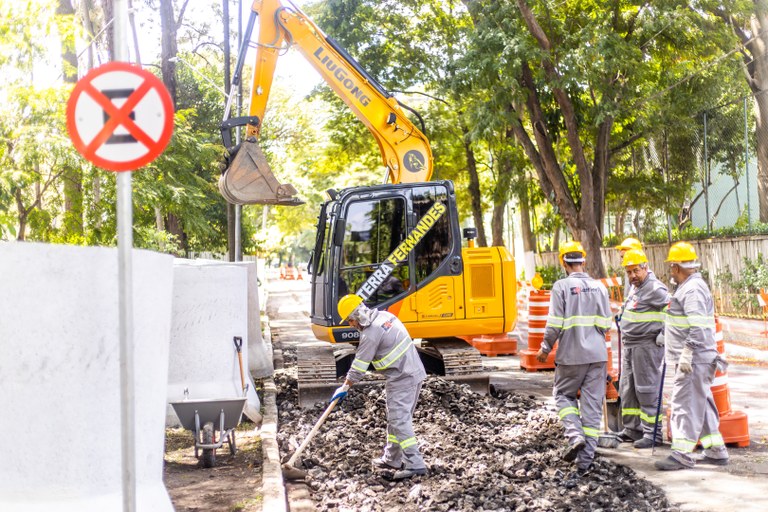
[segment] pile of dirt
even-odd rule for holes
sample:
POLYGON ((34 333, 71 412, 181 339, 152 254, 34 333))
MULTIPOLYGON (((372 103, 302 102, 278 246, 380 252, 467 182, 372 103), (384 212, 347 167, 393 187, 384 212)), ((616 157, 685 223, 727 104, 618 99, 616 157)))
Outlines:
MULTIPOLYGON (((414 426, 421 450, 429 470, 428 475, 399 482, 388 481, 386 473, 374 469, 370 461, 380 455, 386 438, 385 399, 382 385, 356 386, 329 418, 302 457, 308 471, 307 482, 312 491, 312 497, 320 510, 440 510, 494 511, 499 510, 675 510, 660 489, 643 480, 630 469, 597 457, 590 473, 578 480, 571 478, 575 466, 560 460, 560 453, 565 444, 561 426, 555 413, 547 410, 532 397, 509 393, 494 393, 490 396, 478 396, 466 387, 430 376, 425 383, 414 418, 414 426)), ((278 377, 279 445, 284 456, 292 453, 322 413, 325 403, 310 410, 298 409, 295 379, 285 374, 278 377)))

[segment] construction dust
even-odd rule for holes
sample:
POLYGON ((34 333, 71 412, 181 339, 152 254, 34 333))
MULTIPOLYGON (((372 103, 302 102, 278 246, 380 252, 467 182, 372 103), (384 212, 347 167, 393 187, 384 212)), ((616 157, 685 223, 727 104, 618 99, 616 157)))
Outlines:
MULTIPOLYGON (((576 467, 559 459, 565 442, 557 415, 532 397, 503 392, 481 397, 466 387, 431 376, 425 382, 414 418, 414 426, 429 474, 398 482, 388 481, 389 474, 373 468, 371 460, 380 456, 386 436, 384 385, 355 386, 328 419, 301 458, 308 472, 306 480, 317 508, 323 511, 387 511, 391 510, 482 511, 522 510, 625 511, 677 511, 659 488, 642 479, 630 469, 613 463, 597 455, 590 473, 578 479, 571 477, 576 467)), ((278 441, 283 455, 290 455, 309 432, 327 404, 319 404, 312 410, 299 410, 295 378, 277 374, 279 423, 278 441)))

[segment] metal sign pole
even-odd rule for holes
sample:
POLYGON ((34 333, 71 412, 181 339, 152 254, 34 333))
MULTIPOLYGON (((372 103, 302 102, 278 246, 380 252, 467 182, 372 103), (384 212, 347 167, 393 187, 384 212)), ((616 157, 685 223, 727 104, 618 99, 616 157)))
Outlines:
MULTIPOLYGON (((135 414, 134 354, 133 331, 132 262, 132 172, 120 172, 117 176, 117 206, 119 317, 120 355, 120 385, 121 414, 122 492, 124 512, 136 512, 135 414)), ((114 60, 126 62, 130 59, 127 46, 128 34, 127 2, 123 0, 113 0, 114 26, 114 60)))

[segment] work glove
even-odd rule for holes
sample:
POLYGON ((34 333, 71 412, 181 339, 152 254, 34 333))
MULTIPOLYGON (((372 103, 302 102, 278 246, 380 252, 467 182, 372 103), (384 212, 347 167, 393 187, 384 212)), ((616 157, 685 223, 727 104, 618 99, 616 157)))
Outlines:
POLYGON ((538 352, 537 353, 536 358, 538 362, 542 363, 546 362, 548 356, 548 352, 544 352, 543 348, 540 348, 538 352))
POLYGON ((690 374, 692 371, 692 350, 686 346, 682 352, 678 363, 678 367, 680 371, 686 374, 690 374))
POLYGON ((662 330, 657 336, 655 342, 657 346, 662 347, 663 347, 665 343, 664 333, 662 330))
POLYGON ((336 389, 332 397, 329 402, 332 402, 338 399, 339 402, 344 399, 347 395, 350 386, 345 383, 345 384, 340 387, 336 389))

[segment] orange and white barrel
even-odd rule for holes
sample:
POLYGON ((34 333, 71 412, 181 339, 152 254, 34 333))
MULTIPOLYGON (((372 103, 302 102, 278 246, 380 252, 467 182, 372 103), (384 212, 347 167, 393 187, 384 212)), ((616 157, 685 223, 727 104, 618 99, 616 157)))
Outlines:
MULTIPOLYGON (((732 410, 730 395, 728 384, 728 379, 727 370, 722 372, 717 369, 711 389, 716 406, 720 416, 730 414, 732 410)), ((715 338, 718 354, 724 354, 724 347, 722 323, 716 318, 715 331, 715 338)))
POLYGON ((542 369, 554 369, 555 348, 549 354, 547 360, 543 363, 538 362, 536 355, 541 347, 546 329, 547 319, 550 306, 550 290, 530 290, 528 301, 528 348, 520 353, 520 363, 521 367, 529 371, 534 371, 542 369))

